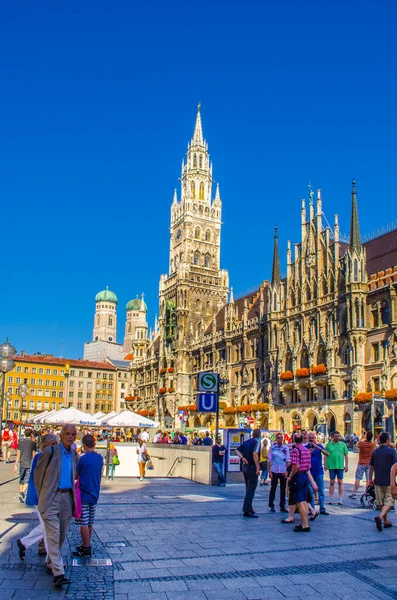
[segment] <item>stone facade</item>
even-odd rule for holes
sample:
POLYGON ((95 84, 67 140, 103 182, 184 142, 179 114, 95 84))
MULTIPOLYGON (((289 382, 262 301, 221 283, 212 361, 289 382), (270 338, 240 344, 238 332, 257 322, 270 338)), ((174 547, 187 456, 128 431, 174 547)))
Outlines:
POLYGON ((369 404, 354 402, 357 394, 397 389, 397 230, 361 244, 355 181, 352 188, 352 211, 349 244, 340 239, 338 216, 331 227, 324 219, 321 192, 310 192, 308 205, 302 200, 300 217, 301 240, 293 246, 288 242, 285 279, 281 277, 277 231, 275 235, 272 278, 252 293, 235 300, 228 284, 228 272, 220 269, 221 200, 218 186, 212 200, 212 166, 203 134, 199 107, 193 137, 188 147, 187 160, 182 166, 180 200, 175 191, 171 212, 169 273, 160 277, 160 316, 143 356, 135 356, 133 360, 128 405, 133 409, 155 411, 157 419, 169 426, 178 424, 177 409, 182 407, 187 413, 189 426, 208 426, 214 420, 214 415, 201 415, 196 410, 196 374, 204 370, 216 371, 228 382, 222 387, 221 424, 234 427, 250 415, 259 426, 277 429, 312 428, 321 423, 345 433, 369 424, 369 404))

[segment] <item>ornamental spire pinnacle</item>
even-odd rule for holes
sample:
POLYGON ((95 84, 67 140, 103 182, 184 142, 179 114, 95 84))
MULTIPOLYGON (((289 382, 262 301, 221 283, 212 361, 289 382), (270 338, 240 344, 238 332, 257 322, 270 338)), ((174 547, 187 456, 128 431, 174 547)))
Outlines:
POLYGON ((276 225, 274 235, 274 253, 273 257, 272 276, 271 282, 273 286, 279 286, 281 281, 280 266, 279 252, 278 239, 278 228, 276 225))
POLYGON ((357 202, 356 191, 356 183, 353 177, 352 184, 352 208, 350 230, 350 249, 358 251, 361 249, 361 243, 359 223, 357 202))
POLYGON ((194 132, 192 140, 192 144, 201 145, 203 145, 204 141, 203 136, 201 118, 201 105, 202 104, 198 103, 196 120, 194 132))

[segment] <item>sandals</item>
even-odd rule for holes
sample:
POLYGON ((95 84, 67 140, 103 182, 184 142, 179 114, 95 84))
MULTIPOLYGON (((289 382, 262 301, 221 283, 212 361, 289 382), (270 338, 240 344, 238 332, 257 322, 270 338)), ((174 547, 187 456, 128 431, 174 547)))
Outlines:
POLYGON ((312 515, 309 519, 309 521, 314 521, 317 517, 319 514, 318 510, 317 512, 316 510, 315 514, 312 515))

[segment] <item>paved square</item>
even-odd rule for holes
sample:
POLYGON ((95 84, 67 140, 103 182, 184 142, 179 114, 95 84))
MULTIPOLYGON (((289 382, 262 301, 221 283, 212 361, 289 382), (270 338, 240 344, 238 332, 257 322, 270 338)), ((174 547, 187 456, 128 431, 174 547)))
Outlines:
POLYGON ((64 550, 64 558, 71 584, 68 589, 55 590, 52 585, 52 578, 44 573, 43 559, 37 556, 36 548, 28 550, 24 564, 19 559, 15 541, 36 525, 36 517, 32 510, 18 502, 18 482, 10 465, 0 464, 0 597, 5 600, 173 600, 178 593, 192 600, 253 600, 290 598, 305 599, 397 599, 397 520, 393 512, 392 519, 395 527, 380 533, 374 528, 374 510, 358 508, 358 500, 347 500, 353 485, 346 485, 344 507, 329 507, 330 516, 319 516, 312 525, 311 534, 295 534, 290 526, 281 524, 282 513, 270 514, 267 509, 268 487, 257 489, 255 504, 259 519, 244 519, 241 515, 243 485, 231 485, 224 488, 211 488, 179 479, 140 481, 123 478, 104 484, 97 512, 94 536, 94 559, 111 559, 111 566, 72 566, 71 551, 80 542, 78 527, 71 524, 64 550))

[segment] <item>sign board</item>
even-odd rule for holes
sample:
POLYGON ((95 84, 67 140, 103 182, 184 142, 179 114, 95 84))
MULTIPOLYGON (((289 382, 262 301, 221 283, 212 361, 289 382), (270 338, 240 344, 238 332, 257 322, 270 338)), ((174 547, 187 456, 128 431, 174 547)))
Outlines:
POLYGON ((255 419, 253 417, 249 417, 248 422, 249 420, 250 425, 253 425, 255 423, 255 419))
POLYGON ((217 373, 207 372, 201 372, 198 376, 198 392, 205 392, 218 393, 218 386, 219 376, 217 373))
POLYGON ((200 412, 216 412, 217 408, 217 394, 211 393, 199 393, 197 397, 197 405, 198 403, 197 410, 200 412))

